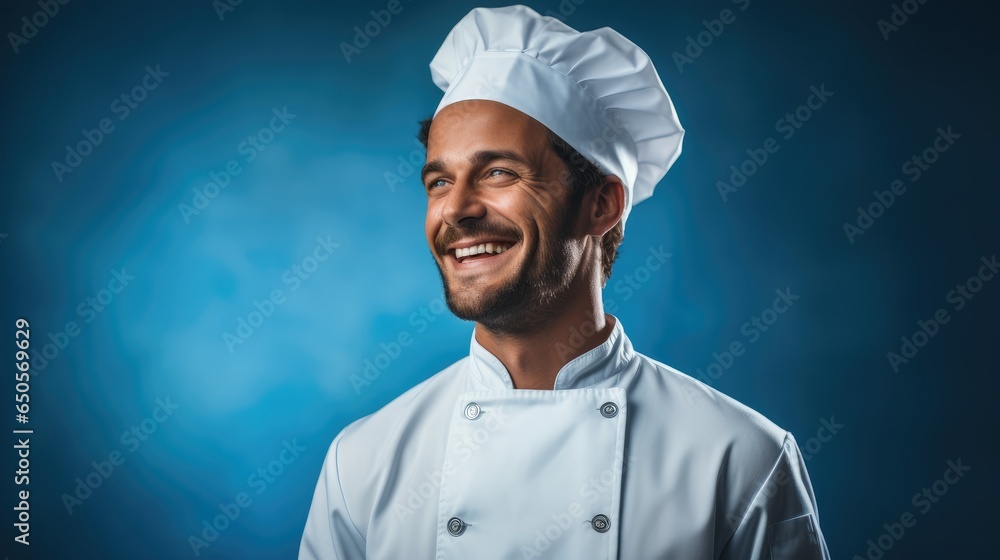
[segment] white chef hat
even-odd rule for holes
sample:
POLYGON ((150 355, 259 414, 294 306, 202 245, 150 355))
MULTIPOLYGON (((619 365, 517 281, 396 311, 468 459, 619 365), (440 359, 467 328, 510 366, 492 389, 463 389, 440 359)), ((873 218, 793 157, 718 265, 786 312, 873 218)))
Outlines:
POLYGON ((553 17, 542 16, 527 6, 517 5, 503 8, 474 8, 453 28, 429 65, 434 83, 445 92, 434 116, 448 105, 464 100, 481 99, 503 103, 537 120, 602 169, 604 173, 617 175, 625 185, 626 203, 622 219, 623 227, 632 205, 647 199, 681 152, 683 131, 669 96, 646 53, 622 35, 608 27, 580 33, 553 17))

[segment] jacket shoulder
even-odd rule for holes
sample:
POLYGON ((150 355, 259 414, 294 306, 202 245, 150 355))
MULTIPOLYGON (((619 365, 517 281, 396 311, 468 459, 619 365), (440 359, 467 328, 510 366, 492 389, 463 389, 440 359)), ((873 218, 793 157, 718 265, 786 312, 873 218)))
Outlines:
POLYGON ((780 451, 787 432, 758 411, 706 384, 672 367, 641 354, 636 355, 641 362, 638 383, 646 390, 653 390, 664 405, 663 410, 682 415, 692 419, 697 418, 708 434, 725 439, 748 438, 755 444, 769 448, 772 460, 780 451))
POLYGON ((713 474, 702 478, 704 495, 713 494, 716 507, 717 546, 721 546, 733 533, 754 499, 760 492, 784 457, 798 457, 798 448, 791 434, 754 409, 696 379, 676 369, 640 354, 641 361, 635 389, 655 400, 655 422, 664 427, 655 436, 671 442, 670 451, 699 466, 702 472, 713 474))
POLYGON ((737 492, 751 492, 767 478, 786 444, 786 439, 790 434, 759 412, 714 388, 669 366, 640 354, 640 374, 636 376, 635 389, 648 395, 657 402, 654 413, 665 430, 664 436, 679 444, 684 452, 701 459, 706 466, 719 469, 720 482, 737 492))

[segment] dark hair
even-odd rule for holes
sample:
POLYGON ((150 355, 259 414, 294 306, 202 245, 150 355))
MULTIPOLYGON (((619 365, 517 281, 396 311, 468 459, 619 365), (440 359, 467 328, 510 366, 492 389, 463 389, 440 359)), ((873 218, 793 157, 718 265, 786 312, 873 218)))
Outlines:
MULTIPOLYGON (((567 210, 569 217, 575 220, 579 213, 581 203, 585 193, 603 185, 606 176, 597 165, 589 160, 552 131, 546 128, 548 139, 551 147, 564 163, 568 174, 569 184, 572 189, 567 210)), ((613 228, 603 235, 601 242, 602 268, 602 286, 610 278, 614 262, 617 257, 618 249, 623 237, 623 227, 620 220, 613 228)), ((427 148, 429 132, 433 117, 421 120, 417 139, 427 148)))

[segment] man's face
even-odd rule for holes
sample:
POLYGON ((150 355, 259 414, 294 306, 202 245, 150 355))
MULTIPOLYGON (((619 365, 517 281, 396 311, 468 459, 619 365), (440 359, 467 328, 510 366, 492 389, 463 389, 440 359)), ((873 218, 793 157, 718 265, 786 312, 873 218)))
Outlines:
POLYGON ((530 117, 501 103, 472 100, 448 105, 434 119, 429 133, 427 159, 423 180, 428 196, 426 235, 443 280, 448 306, 457 317, 478 322, 495 332, 526 332, 542 326, 567 300, 569 288, 581 265, 583 236, 575 235, 578 201, 571 197, 566 167, 550 146, 545 127, 530 117))

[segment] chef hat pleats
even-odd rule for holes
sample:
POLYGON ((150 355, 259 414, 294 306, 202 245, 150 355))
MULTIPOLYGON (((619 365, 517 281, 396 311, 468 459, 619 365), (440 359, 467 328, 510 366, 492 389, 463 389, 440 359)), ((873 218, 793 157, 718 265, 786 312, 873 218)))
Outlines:
POLYGON ((497 8, 475 8, 453 28, 429 65, 434 83, 445 92, 434 114, 450 104, 471 99, 493 100, 509 106, 539 121, 608 174, 619 176, 626 188, 626 206, 622 221, 623 225, 633 205, 648 198, 679 155, 684 134, 670 98, 647 54, 619 33, 607 27, 580 33, 557 19, 541 15, 524 5, 497 8))

